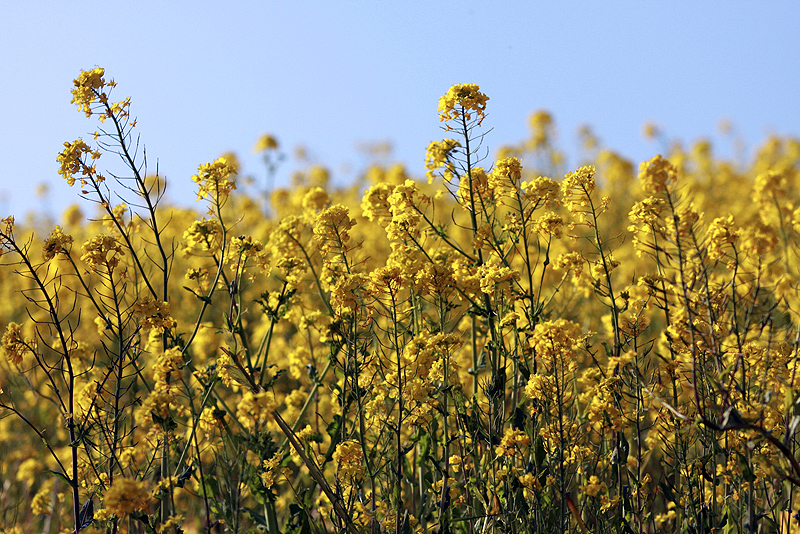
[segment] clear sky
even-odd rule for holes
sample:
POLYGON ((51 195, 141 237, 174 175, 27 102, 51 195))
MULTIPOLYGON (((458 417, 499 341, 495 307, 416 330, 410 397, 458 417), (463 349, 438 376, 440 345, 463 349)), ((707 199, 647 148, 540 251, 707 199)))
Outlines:
MULTIPOLYGON (((778 1, 516 1, 264 1, 135 1, 131 2, 0 2, 0 216, 45 209, 58 214, 78 197, 57 174, 56 156, 65 142, 81 137, 89 141, 97 123, 69 104, 72 81, 81 70, 100 66, 117 82, 116 97, 132 96, 132 109, 152 170, 156 161, 169 182, 169 198, 188 204, 194 201, 192 177, 198 166, 229 150, 238 154, 247 174, 263 174, 261 162, 250 150, 261 133, 273 133, 289 154, 295 145, 304 144, 313 160, 329 167, 339 183, 365 168, 365 156, 355 147, 365 142, 392 141, 392 161, 405 163, 412 174, 422 176, 426 144, 443 136, 437 116, 437 100, 454 83, 477 83, 490 98, 485 126, 493 129, 486 141, 490 149, 525 138, 529 114, 546 108, 555 116, 562 146, 572 153, 578 126, 589 123, 604 144, 638 163, 661 150, 642 137, 642 124, 654 120, 671 137, 690 142, 706 136, 721 153, 730 153, 729 143, 716 132, 720 119, 729 119, 750 150, 769 134, 800 135, 800 2, 778 1), (51 185, 45 201, 35 195, 39 183, 51 185)), ((284 164, 277 182, 287 181, 296 164, 284 164)))

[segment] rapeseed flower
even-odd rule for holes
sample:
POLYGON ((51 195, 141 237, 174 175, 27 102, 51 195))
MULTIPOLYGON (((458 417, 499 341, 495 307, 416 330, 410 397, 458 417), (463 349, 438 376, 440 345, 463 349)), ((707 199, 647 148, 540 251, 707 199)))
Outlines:
POLYGON ((73 96, 71 103, 76 104, 80 110, 84 112, 88 118, 93 114, 92 105, 97 101, 104 103, 107 101, 107 97, 102 90, 106 87, 114 87, 117 85, 112 81, 106 82, 104 75, 104 69, 100 67, 96 67, 88 71, 81 71, 80 75, 73 82, 74 86, 71 92, 73 96))
POLYGON ((364 470, 362 463, 363 459, 363 451, 359 442, 355 440, 348 440, 338 444, 333 454, 333 458, 337 465, 337 477, 346 485, 351 485, 363 478, 364 470))
POLYGON ((103 178, 97 174, 95 165, 90 165, 87 161, 86 156, 90 157, 92 161, 101 158, 101 153, 97 150, 92 150, 81 138, 71 143, 69 142, 64 142, 64 150, 58 154, 57 159, 59 166, 58 173, 66 179, 69 186, 73 186, 77 175, 80 177, 81 185, 86 186, 88 182, 85 177, 94 178, 98 182, 102 182, 103 178))
POLYGON ((524 431, 517 429, 507 429, 504 434, 499 445, 495 449, 495 454, 499 456, 513 457, 518 456, 522 457, 524 453, 522 448, 530 445, 530 438, 524 431))
POLYGON ((2 348, 6 356, 13 364, 17 365, 22 364, 23 356, 28 353, 33 353, 35 340, 27 338, 23 335, 21 325, 14 322, 9 322, 2 337, 2 348))
POLYGON ((274 410, 278 407, 278 403, 275 398, 273 392, 262 391, 257 393, 247 390, 242 397, 236 408, 236 416, 239 422, 249 431, 253 431, 263 426, 272 419, 274 410))
POLYGON ((656 155, 651 160, 641 163, 640 167, 639 176, 643 189, 647 194, 654 195, 669 192, 677 182, 678 172, 677 168, 671 163, 660 155, 656 155))
POLYGON ((86 262, 93 271, 98 271, 102 268, 108 272, 113 271, 120 262, 120 257, 125 255, 122 245, 112 236, 101 234, 89 240, 82 245, 83 254, 80 261, 86 262))
POLYGON ((73 240, 72 236, 63 233, 61 226, 57 225, 50 234, 44 243, 42 255, 45 260, 48 261, 52 259, 58 254, 69 254, 73 240))
POLYGON ((271 150, 275 150, 279 147, 277 139, 271 135, 267 134, 263 134, 257 141, 253 148, 253 153, 260 153, 265 152, 271 150))
POLYGON ((442 168, 442 175, 445 180, 449 181, 453 178, 456 168, 453 159, 453 155, 457 147, 461 146, 458 141, 451 139, 445 139, 442 141, 433 141, 427 146, 425 161, 426 174, 428 178, 428 182, 432 183, 435 178, 435 173, 442 168))
POLYGON ((126 516, 135 512, 144 510, 148 507, 151 497, 151 493, 147 485, 144 481, 128 478, 116 477, 103 496, 103 507, 110 513, 121 517, 126 516))
POLYGON ((582 213, 585 207, 589 205, 589 201, 593 192, 596 188, 595 175, 595 166, 584 166, 573 172, 567 174, 561 184, 561 190, 564 200, 564 204, 568 211, 575 213, 582 213))
POLYGON ((490 98, 479 91, 479 86, 475 84, 458 84, 452 86, 445 95, 439 99, 439 116, 441 121, 460 118, 463 112, 464 118, 468 121, 472 120, 472 113, 476 113, 479 125, 485 117, 486 102, 490 98))
POLYGON ((197 201, 208 198, 214 202, 223 203, 230 194, 232 190, 236 189, 235 176, 237 172, 236 167, 226 157, 221 157, 211 163, 203 164, 198 167, 198 174, 191 177, 192 181, 198 185, 197 201))
POLYGON ((162 302, 158 301, 149 295, 145 295, 137 300, 133 306, 133 314, 143 319, 141 323, 142 328, 153 328, 160 333, 167 329, 174 328, 177 324, 170 314, 170 306, 168 302, 162 302))

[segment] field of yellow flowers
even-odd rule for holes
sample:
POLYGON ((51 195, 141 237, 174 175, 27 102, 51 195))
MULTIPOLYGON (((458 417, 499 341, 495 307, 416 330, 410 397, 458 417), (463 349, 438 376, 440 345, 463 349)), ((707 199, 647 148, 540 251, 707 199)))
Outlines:
MULTIPOLYGON (((530 138, 487 157, 486 97, 475 84, 454 85, 438 102, 445 138, 428 145, 425 178, 415 179, 403 167, 373 168, 348 188, 332 189, 322 167, 297 174, 291 189, 275 189, 267 199, 237 191, 237 160, 229 154, 197 168, 197 210, 168 204, 163 177, 147 174, 127 97, 115 102, 103 69, 94 68, 75 79, 72 103, 99 122, 93 142, 67 142, 58 157, 61 174, 85 201, 67 212, 60 226, 40 232, 5 217, 0 224, 0 328, 0 533, 481 533, 800 532, 800 466, 798 462, 800 291, 800 140, 768 139, 747 166, 715 159, 707 142, 654 157, 637 167, 586 136, 586 164, 565 174, 563 155, 553 143, 553 119, 543 111, 532 116, 530 138), (115 176, 102 170, 107 157, 121 157, 128 171, 115 176)), ((255 145, 273 173, 281 151, 275 139, 266 135, 255 145)))

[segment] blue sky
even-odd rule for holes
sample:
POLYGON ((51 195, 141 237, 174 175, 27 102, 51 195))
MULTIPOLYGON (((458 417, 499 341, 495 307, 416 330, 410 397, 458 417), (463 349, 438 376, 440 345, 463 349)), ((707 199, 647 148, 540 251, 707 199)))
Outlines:
MULTIPOLYGON (((319 2, 0 2, 0 7, 0 216, 44 209, 57 215, 78 198, 57 173, 56 156, 65 141, 90 138, 97 125, 69 103, 72 81, 81 70, 100 66, 117 82, 116 97, 132 96, 132 109, 153 170, 156 162, 169 183, 171 200, 187 204, 195 199, 190 178, 198 166, 232 150, 240 156, 246 174, 264 174, 261 162, 250 150, 261 133, 274 133, 289 154, 295 145, 304 145, 314 161, 328 166, 339 183, 364 169, 365 157, 356 148, 360 143, 392 141, 392 161, 405 163, 412 174, 423 175, 425 146, 442 135, 437 115, 438 98, 454 83, 477 83, 490 98, 485 126, 493 129, 486 141, 490 149, 525 138, 529 114, 545 108, 555 116, 562 146, 574 153, 576 130, 589 123, 604 144, 637 163, 662 150, 642 137, 642 124, 654 120, 672 137, 691 142, 706 136, 720 154, 730 153, 729 141, 716 132, 720 118, 732 121, 737 135, 751 150, 769 134, 800 135, 800 2, 609 1, 605 2, 494 2, 413 0, 402 2, 365 1, 319 2), (42 201, 35 192, 40 183, 50 184, 49 196, 42 201)), ((290 161, 281 168, 277 183, 285 182, 297 166, 290 161)), ((99 160, 114 168, 112 155, 99 160)))

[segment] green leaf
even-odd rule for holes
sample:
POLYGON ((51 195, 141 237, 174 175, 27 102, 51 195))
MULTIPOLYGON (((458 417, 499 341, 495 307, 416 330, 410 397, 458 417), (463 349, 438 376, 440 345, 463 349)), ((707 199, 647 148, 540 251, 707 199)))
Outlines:
POLYGON ((250 515, 253 520, 258 526, 268 528, 269 526, 267 520, 265 516, 259 513, 248 507, 243 507, 244 510, 250 515))
POLYGON ((334 452, 341 439, 342 427, 342 419, 340 415, 334 415, 334 416, 331 422, 327 427, 326 431, 331 437, 331 444, 325 456, 325 463, 331 460, 334 452))

